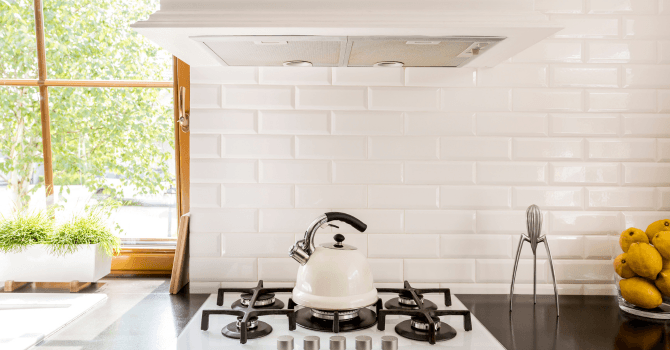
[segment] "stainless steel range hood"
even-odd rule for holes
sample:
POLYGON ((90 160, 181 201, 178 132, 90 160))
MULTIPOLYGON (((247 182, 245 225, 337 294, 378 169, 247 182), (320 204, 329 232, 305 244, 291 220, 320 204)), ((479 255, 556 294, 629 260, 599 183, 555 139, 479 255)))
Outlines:
POLYGON ((161 9, 147 20, 134 23, 132 27, 190 65, 201 66, 225 65, 232 66, 275 66, 286 65, 336 67, 402 66, 409 67, 491 67, 562 29, 550 22, 547 17, 533 10, 533 0, 161 0, 161 9))
POLYGON ((203 48, 222 64, 229 66, 287 66, 294 65, 324 67, 361 67, 384 66, 426 67, 459 67, 484 54, 505 38, 501 37, 399 37, 384 36, 364 37, 296 36, 200 36, 190 38, 202 44, 203 48))

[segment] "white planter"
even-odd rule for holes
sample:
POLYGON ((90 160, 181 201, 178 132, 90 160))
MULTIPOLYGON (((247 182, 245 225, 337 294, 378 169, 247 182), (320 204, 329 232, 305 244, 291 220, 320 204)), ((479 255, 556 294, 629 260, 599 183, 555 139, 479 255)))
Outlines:
POLYGON ((46 245, 36 245, 30 246, 20 253, 0 253, 0 282, 10 280, 21 282, 69 282, 73 281, 86 282, 95 282, 110 273, 112 258, 98 249, 98 244, 92 245, 80 245, 75 253, 59 256, 49 253, 46 245))

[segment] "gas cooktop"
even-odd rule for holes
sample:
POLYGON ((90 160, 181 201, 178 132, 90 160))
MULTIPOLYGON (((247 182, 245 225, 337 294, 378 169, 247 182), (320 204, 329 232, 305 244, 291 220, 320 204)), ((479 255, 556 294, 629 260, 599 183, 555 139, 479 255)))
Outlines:
MULTIPOLYGON (((328 349, 330 336, 346 337, 347 349, 354 349, 357 336, 369 336, 372 340, 372 349, 380 349, 382 336, 395 336, 398 340, 398 349, 434 349, 439 348, 464 349, 504 350, 504 348, 482 324, 468 312, 464 305, 446 290, 430 290, 412 289, 415 295, 424 305, 425 309, 412 308, 412 293, 399 293, 399 289, 379 289, 380 302, 370 307, 370 313, 378 313, 382 310, 379 324, 357 328, 353 330, 337 329, 338 333, 331 331, 332 323, 325 322, 331 318, 348 316, 324 314, 319 311, 298 307, 291 303, 289 289, 274 289, 266 291, 256 297, 256 307, 249 308, 255 290, 262 289, 260 285, 252 291, 232 290, 210 296, 191 320, 178 339, 178 349, 277 349, 277 340, 282 336, 290 336, 294 338, 295 349, 302 349, 304 337, 315 336, 320 338, 321 349, 328 349), (248 339, 243 345, 237 333, 246 313, 249 327, 247 331, 248 339), (303 313, 302 318, 316 320, 327 327, 312 327, 303 320, 298 312, 292 315, 287 310, 293 307, 303 313), (427 339, 431 336, 430 327, 438 328, 434 333, 436 342, 432 346, 427 339), (424 314, 430 316, 434 321, 432 326, 426 322, 424 314), (298 327, 294 326, 297 317, 298 327), (439 292, 445 294, 426 294, 439 292), (283 307, 280 312, 279 305, 283 307)), ((346 320, 341 325, 348 324, 346 320)))

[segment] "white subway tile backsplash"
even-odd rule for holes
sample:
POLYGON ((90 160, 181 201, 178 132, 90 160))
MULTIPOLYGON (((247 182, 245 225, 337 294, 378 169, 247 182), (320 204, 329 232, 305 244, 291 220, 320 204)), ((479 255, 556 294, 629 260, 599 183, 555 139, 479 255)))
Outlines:
POLYGON ((382 283, 403 282, 403 260, 399 259, 368 259, 368 263, 374 277, 374 282, 378 283, 382 283))
POLYGON ((365 159, 367 151, 366 138, 361 136, 296 136, 296 158, 305 159, 365 159))
POLYGON ((299 208, 363 208, 367 207, 367 190, 366 186, 358 185, 296 185, 296 207, 299 208))
POLYGON ((268 86, 246 85, 225 85, 223 92, 223 105, 227 108, 258 109, 294 109, 294 88, 291 86, 268 86))
POLYGON ((580 16, 556 15, 550 17, 554 22, 565 27, 553 36, 557 38, 618 38, 619 34, 620 20, 618 17, 595 16, 580 16))
POLYGON ((624 185, 650 186, 667 186, 670 182, 670 164, 644 163, 623 163, 624 175, 624 185))
POLYGON ((190 130, 191 134, 204 133, 233 134, 255 134, 257 129, 256 122, 256 112, 249 110, 228 110, 206 109, 191 109, 190 114, 190 130))
POLYGON ((586 259, 611 259, 613 252, 613 247, 615 244, 611 238, 607 236, 591 236, 585 237, 584 254, 586 259))
POLYGON ((439 186, 409 186, 405 185, 399 186, 395 185, 379 186, 368 186, 368 206, 371 208, 399 208, 416 209, 437 209, 439 206, 439 186))
POLYGON ((191 84, 190 93, 190 106, 195 109, 200 108, 221 108, 222 104, 222 100, 221 85, 211 85, 191 84))
POLYGON ((584 143, 582 139, 570 138, 515 138, 513 142, 513 155, 515 160, 539 160, 543 159, 560 160, 583 159, 584 155, 584 143))
POLYGON ((422 137, 404 136, 400 137, 386 136, 372 136, 368 138, 369 142, 369 159, 438 159, 438 137, 422 137))
POLYGON ((501 88, 442 88, 442 110, 452 112, 503 112, 511 110, 511 89, 501 88))
POLYGON ((390 184, 403 182, 403 166, 401 162, 377 162, 355 161, 333 161, 333 183, 374 184, 390 184))
POLYGON ((287 257, 288 248, 294 244, 294 234, 290 233, 224 233, 221 238, 222 250, 222 256, 227 258, 246 257, 287 257))
MULTIPOLYGON (((476 259, 476 281, 479 283, 509 283, 511 282, 514 265, 514 259, 476 259)), ((521 259, 519 262, 515 283, 533 283, 533 260, 525 259, 521 259)), ((546 260, 537 260, 537 283, 547 283, 551 277, 548 274, 548 264, 546 260)))
POLYGON ((652 90, 587 90, 589 110, 589 112, 611 112, 615 111, 626 112, 654 112, 657 110, 656 97, 656 91, 652 90))
POLYGON ((475 211, 453 210, 405 210, 405 232, 410 233, 452 233, 456 234, 469 233, 475 233, 475 228, 476 216, 475 211))
POLYGON ((405 114, 404 121, 404 131, 406 135, 420 135, 457 136, 467 136, 474 135, 473 113, 446 113, 424 112, 410 112, 405 114))
POLYGON ((221 282, 198 282, 190 281, 188 291, 192 294, 212 294, 217 293, 217 291, 221 286, 221 282))
POLYGON ((235 258, 231 259, 216 257, 191 257, 189 260, 189 275, 190 281, 197 282, 226 281, 257 281, 257 258, 235 258))
MULTIPOLYGON (((362 221, 368 226, 365 233, 402 233, 404 230, 404 210, 374 209, 337 209, 336 207, 333 211, 345 212, 356 217, 362 221)), ((344 222, 338 222, 339 229, 333 228, 333 232, 357 233, 360 232, 344 222)))
POLYGON ((517 187, 513 189, 514 205, 514 209, 524 209, 533 204, 537 205, 543 209, 566 209, 583 208, 584 204, 583 193, 582 188, 566 187, 517 187))
MULTIPOLYGON (((512 211, 508 210, 504 211, 492 210, 483 210, 477 211, 477 221, 476 225, 478 234, 506 234, 514 236, 519 235, 526 232, 526 218, 525 207, 524 210, 512 211)), ((545 234, 548 232, 548 213, 543 211, 543 218, 542 233, 545 234)))
POLYGON ((477 175, 477 184, 531 184, 538 185, 547 183, 547 172, 548 164, 545 162, 478 162, 476 171, 477 175))
POLYGON ((620 13, 633 14, 655 14, 658 2, 655 0, 589 0, 589 13, 598 14, 620 13))
POLYGON ((191 83, 201 83, 205 84, 209 83, 228 84, 258 84, 258 67, 234 67, 212 66, 199 67, 193 65, 190 69, 190 79, 191 83))
POLYGON ((440 138, 440 159, 477 160, 507 160, 511 159, 511 138, 501 137, 445 137, 440 138))
POLYGON ((440 244, 441 249, 440 256, 443 258, 493 258, 498 259, 512 258, 512 236, 506 235, 488 235, 456 234, 444 234, 440 236, 441 241, 440 244))
POLYGON ((474 184, 475 162, 426 162, 405 162, 404 169, 404 182, 408 184, 461 184, 470 185, 474 184))
POLYGON ((542 111, 571 112, 576 112, 583 111, 584 107, 583 95, 580 90, 568 89, 515 89, 513 92, 513 111, 520 111, 533 112, 542 111))
POLYGON ((198 233, 196 234, 191 234, 189 237, 189 257, 221 257, 221 233, 198 233))
POLYGON ((371 87, 369 90, 369 107, 373 110, 415 111, 435 111, 440 109, 440 88, 400 87, 371 87))
POLYGON ((403 135, 403 113, 399 112, 352 111, 334 111, 332 118, 333 128, 332 130, 333 134, 348 135, 403 135))
POLYGON ((651 188, 622 188, 618 187, 606 188, 594 188, 586 188, 587 196, 587 208, 599 210, 627 209, 636 210, 653 210, 657 206, 655 189, 651 188))
POLYGON ((410 67, 405 69, 405 84, 408 86, 423 86, 446 87, 474 87, 476 82, 475 76, 476 76, 475 70, 471 68, 461 68, 457 69, 449 68, 436 68, 410 67))
POLYGON ((258 276, 259 280, 263 280, 265 282, 295 282, 300 265, 294 260, 290 258, 258 258, 258 276))
POLYGON ((552 113, 549 117, 549 128, 551 136, 614 136, 618 135, 620 127, 619 114, 613 114, 560 114, 552 113))
POLYGON ((651 40, 643 41, 615 41, 594 41, 588 43, 589 51, 589 63, 656 63, 656 42, 651 40))
MULTIPOLYGON (((440 250, 440 236, 436 234, 368 234, 368 258, 438 258, 440 250)), ((432 268, 431 271, 436 271, 432 268)))
POLYGON ((568 260, 558 260, 554 262, 557 283, 564 283, 568 282, 573 283, 607 283, 613 281, 612 264, 610 261, 568 260))
POLYGON ((670 84, 668 83, 670 80, 670 65, 662 66, 664 65, 635 65, 631 66, 626 66, 624 70, 625 76, 625 82, 623 87, 630 88, 667 88, 670 84))
POLYGON ((563 163, 557 162, 550 164, 550 175, 552 184, 561 185, 580 185, 584 184, 595 185, 617 185, 619 182, 619 177, 620 169, 618 163, 563 163))
POLYGON ((190 208, 216 208, 221 207, 221 185, 217 184, 202 184, 194 183, 190 185, 190 208))
POLYGON ((330 134, 330 115, 328 111, 295 111, 259 111, 259 121, 258 125, 259 133, 264 134, 330 134))
POLYGON ((297 232, 301 232, 307 229, 311 222, 328 210, 326 209, 259 209, 259 224, 260 232, 269 232, 273 233, 280 232, 289 232, 293 233, 297 232))
POLYGON ((583 12, 583 0, 537 0, 534 2, 535 6, 535 10, 544 13, 563 13, 578 14, 583 12))
POLYGON ((368 98, 367 95, 367 88, 363 87, 339 87, 331 86, 327 87, 309 86, 296 87, 296 108, 301 109, 332 110, 362 110, 367 109, 368 98))
POLYGON ((209 232, 258 232, 258 209, 225 209, 203 208, 191 208, 190 230, 192 233, 209 232))
POLYGON ((619 68, 616 66, 604 66, 594 67, 591 65, 564 65, 559 66, 552 66, 550 71, 551 77, 551 87, 619 87, 619 68))
POLYGON ((551 234, 568 235, 606 235, 617 234, 623 229, 620 229, 620 218, 618 213, 614 212, 580 212, 558 211, 552 211, 550 214, 550 230, 551 234))
POLYGON ((259 182, 264 183, 301 183, 306 184, 331 183, 331 161, 311 160, 261 160, 259 163, 259 182))
POLYGON ((475 282, 475 259, 406 259, 404 262, 404 280, 423 282, 459 282, 470 283, 475 282))
POLYGON ((232 135, 221 136, 221 153, 223 158, 294 158, 294 137, 290 136, 232 135))
POLYGON ((191 183, 218 183, 222 182, 231 183, 250 183, 257 182, 257 161, 253 160, 207 159, 191 159, 190 163, 191 183))
POLYGON ((193 134, 190 138, 190 153, 192 158, 219 158, 221 154, 220 135, 200 134, 193 134))
POLYGON ((554 62, 577 63, 582 63, 582 45, 581 41, 555 40, 547 40, 545 39, 512 57, 512 62, 554 62))
POLYGON ((301 68, 291 67, 259 67, 259 80, 260 84, 273 85, 330 85, 331 81, 331 68, 327 67, 305 67, 301 68))
POLYGON ((511 202, 511 189, 507 187, 477 186, 440 186, 440 208, 445 209, 505 209, 510 208, 511 202))
POLYGON ((232 208, 290 208, 294 207, 294 185, 286 185, 246 184, 230 184, 222 186, 222 206, 232 208))
POLYGON ((624 38, 638 40, 638 39, 659 38, 666 39, 670 38, 670 23, 665 16, 625 16, 623 19, 624 38))
POLYGON ((632 139, 628 140, 618 139, 587 139, 588 153, 588 158, 594 160, 599 160, 646 161, 651 161, 655 160, 656 154, 656 145, 654 139, 632 139))
POLYGON ((476 113, 476 125, 477 135, 522 136, 546 136, 548 132, 547 123, 547 115, 542 113, 476 113))
POLYGON ((623 114, 623 133, 625 136, 644 137, 670 137, 670 114, 623 114))
POLYGON ((340 67, 336 68, 333 68, 333 85, 350 85, 373 86, 400 86, 404 85, 404 73, 403 68, 392 68, 380 69, 377 67, 340 67))
MULTIPOLYGON (((619 253, 618 238, 620 231, 633 225, 644 230, 651 222, 670 217, 670 27, 668 0, 535 0, 535 8, 567 28, 492 68, 382 68, 191 67, 191 115, 190 176, 192 291, 212 292, 221 286, 254 286, 259 278, 272 286, 293 287, 299 265, 285 253, 314 219, 330 211, 348 212, 369 225, 364 234, 341 222, 318 231, 315 244, 332 242, 332 234, 339 232, 369 260, 377 286, 401 286, 404 279, 416 286, 452 288, 452 292, 507 293, 520 234, 526 232, 526 207, 537 203, 543 210, 542 233, 547 235, 558 274, 560 294, 613 294, 611 256, 619 253)), ((524 242, 516 290, 517 294, 532 293, 532 251, 524 242)), ((538 253, 539 294, 554 294, 545 250, 541 244, 538 253)))

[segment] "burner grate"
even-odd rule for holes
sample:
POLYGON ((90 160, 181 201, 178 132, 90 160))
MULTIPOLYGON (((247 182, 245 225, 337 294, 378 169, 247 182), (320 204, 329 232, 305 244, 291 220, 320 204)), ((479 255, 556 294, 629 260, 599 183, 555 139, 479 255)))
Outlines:
MULTIPOLYGON (((264 288, 262 279, 255 288, 219 288, 217 298, 217 305, 222 306, 223 304, 224 293, 231 292, 248 293, 252 296, 247 304, 251 306, 245 306, 238 300, 239 304, 234 309, 228 310, 203 310, 201 324, 201 330, 208 330, 209 326, 209 319, 210 315, 231 315, 238 316, 237 322, 233 322, 222 329, 222 333, 226 336, 231 338, 240 339, 240 344, 245 344, 247 340, 261 337, 267 335, 272 331, 272 327, 268 324, 258 320, 258 316, 273 315, 287 315, 289 322, 289 330, 296 330, 296 313, 294 309, 279 309, 266 306, 256 306, 257 301, 263 296, 262 300, 267 300, 270 294, 274 297, 273 293, 292 292, 292 288, 264 288), (249 326, 253 326, 253 322, 257 322, 257 326, 250 329, 249 326)), ((278 307, 276 303, 269 306, 278 307)), ((283 302, 280 306, 283 308, 283 302)))
POLYGON ((456 336, 456 331, 449 325, 440 321, 438 316, 450 316, 455 315, 464 317, 464 328, 467 332, 472 330, 471 315, 469 310, 437 310, 437 305, 429 301, 422 298, 424 293, 444 293, 445 297, 445 305, 451 306, 451 295, 449 289, 420 289, 411 287, 408 281, 404 281, 404 289, 381 288, 377 291, 381 293, 398 293, 400 297, 389 300, 385 305, 387 309, 378 311, 378 321, 377 328, 382 331, 385 330, 385 324, 386 316, 391 315, 399 315, 412 316, 411 320, 402 321, 396 326, 395 330, 399 335, 412 340, 427 341, 431 344, 435 344, 438 341, 447 340, 456 336), (406 299, 410 299, 414 301, 415 306, 408 305, 407 301, 401 304, 401 298, 406 299))
MULTIPOLYGON (((303 328, 323 332, 331 332, 335 333, 355 331, 372 327, 377 323, 377 316, 382 308, 382 303, 380 298, 375 304, 376 313, 368 308, 361 308, 352 313, 352 310, 330 311, 317 310, 305 307, 296 312, 296 323, 303 328)), ((288 308, 293 309, 297 304, 291 299, 289 299, 288 308)))

